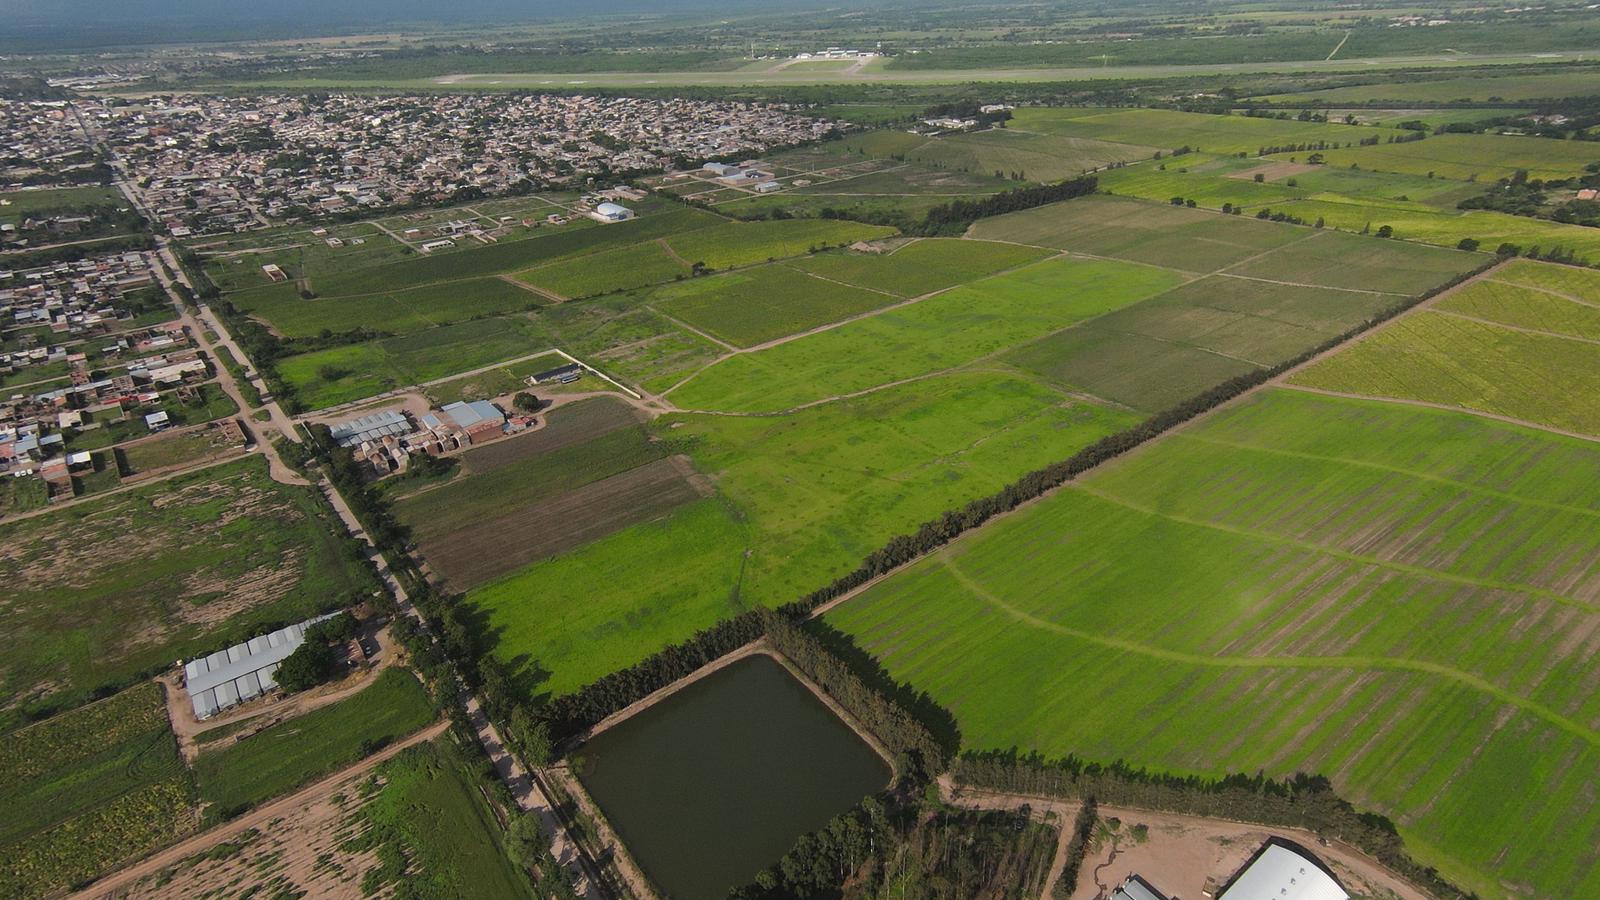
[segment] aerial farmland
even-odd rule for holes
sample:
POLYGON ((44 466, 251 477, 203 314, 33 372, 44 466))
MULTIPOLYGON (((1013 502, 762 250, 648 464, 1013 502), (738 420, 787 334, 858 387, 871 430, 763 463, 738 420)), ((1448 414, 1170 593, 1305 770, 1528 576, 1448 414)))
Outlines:
POLYGON ((1124 900, 1513 900, 1600 895, 1600 617, 1600 33, 1582 2, 1513 9, 1355 10, 1302 3, 932 8, 565 10, 539 21, 474 0, 404 20, 366 0, 270 24, 255 10, 78 9, 68 0, 0 22, 0 398, 0 897, 284 897, 1124 900))

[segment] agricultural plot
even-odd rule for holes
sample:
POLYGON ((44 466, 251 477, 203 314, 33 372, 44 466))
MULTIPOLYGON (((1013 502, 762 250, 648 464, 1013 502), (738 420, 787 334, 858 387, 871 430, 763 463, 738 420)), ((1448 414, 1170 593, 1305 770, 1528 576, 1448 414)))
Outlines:
POLYGON ((1456 407, 1590 435, 1600 435, 1600 343, 1543 333, 1525 331, 1426 309, 1394 323, 1336 355, 1296 374, 1291 382, 1308 388, 1456 407))
POLYGON ((936 137, 909 153, 908 158, 937 167, 1037 182, 1051 182, 1073 177, 1114 164, 1150 158, 1156 151, 1155 147, 1043 133, 1031 133, 1018 127, 936 137))
POLYGON ((208 803, 207 816, 213 820, 231 817, 273 797, 361 759, 375 749, 429 725, 436 713, 424 687, 409 669, 389 667, 356 696, 311 711, 265 729, 240 742, 201 754, 195 759, 193 773, 201 798, 208 803))
POLYGON ((294 285, 288 282, 231 294, 227 298, 236 308, 269 325, 276 334, 291 338, 314 337, 326 331, 343 332, 363 327, 391 334, 408 334, 474 318, 523 311, 550 301, 537 293, 496 277, 481 277, 366 295, 319 296, 305 300, 294 285))
POLYGON ((1600 235, 1596 229, 1515 215, 1490 210, 1446 211, 1424 204, 1391 200, 1359 200, 1332 194, 1319 194, 1310 199, 1271 204, 1271 210, 1298 217, 1310 223, 1322 218, 1328 227, 1347 231, 1376 230, 1388 224, 1396 238, 1454 248, 1461 240, 1469 238, 1480 242, 1483 250, 1490 251, 1507 242, 1524 251, 1536 249, 1568 249, 1587 259, 1600 259, 1600 235))
POLYGON ((161 687, 147 683, 0 737, 0 789, 8 800, 0 810, 0 880, 9 896, 38 896, 72 886, 101 874, 122 860, 135 858, 191 831, 197 823, 191 789, 167 720, 161 687))
POLYGON ((1369 127, 1248 117, 1240 115, 1226 116, 1153 109, 1134 109, 1090 112, 1033 107, 1017 108, 1009 127, 1019 130, 1172 150, 1185 145, 1197 151, 1224 154, 1247 153, 1254 156, 1263 147, 1320 142, 1355 143, 1376 133, 1369 127))
POLYGON ((324 795, 308 798, 263 830, 251 829, 209 847, 131 885, 123 896, 140 900, 177 896, 228 896, 230 892, 329 897, 372 893, 403 877, 411 889, 427 896, 527 897, 527 888, 502 850, 500 826, 452 747, 439 741, 420 744, 379 765, 377 772, 354 776, 329 786, 324 795))
POLYGON ((704 264, 714 270, 755 264, 804 254, 818 250, 893 235, 896 229, 841 220, 775 220, 755 222, 728 222, 679 234, 665 236, 666 243, 679 258, 704 264))
POLYGON ((1400 297, 1210 276, 1021 348, 1005 357, 1006 361, 1058 383, 1141 410, 1154 411, 1168 408, 1226 379, 1278 363, 1335 336, 1397 302, 1400 297))
POLYGON ((119 447, 114 452, 116 459, 115 469, 122 477, 157 473, 165 470, 194 465, 202 462, 235 454, 239 449, 233 444, 222 441, 219 432, 211 429, 199 429, 179 433, 167 434, 119 447))
POLYGON ((1465 252, 1336 232, 1312 232, 1310 237, 1230 267, 1227 272, 1233 275, 1346 289, 1404 295, 1417 294, 1485 262, 1485 257, 1465 252))
POLYGON ((10 710, 47 694, 72 703, 98 688, 123 684, 145 673, 258 633, 264 624, 299 620, 365 595, 376 587, 370 575, 350 559, 340 527, 313 489, 276 484, 269 478, 263 461, 252 458, 33 518, 0 525, 0 564, 8 573, 7 625, 0 637, 0 695, 10 710))
POLYGON ((894 303, 900 298, 892 294, 832 282, 782 264, 774 264, 661 287, 650 296, 653 308, 736 346, 746 347, 827 324, 894 303))
POLYGON ((1600 302, 1585 303, 1566 296, 1497 280, 1480 280, 1435 303, 1434 309, 1505 325, 1563 336, 1600 341, 1600 302))
POLYGON ((790 265, 821 277, 907 298, 919 296, 1040 260, 1049 255, 1048 251, 1015 245, 983 241, 940 238, 923 238, 901 246, 887 253, 846 252, 819 254, 793 261, 790 265))
POLYGON ((881 221, 894 221, 895 215, 910 220, 920 220, 930 208, 959 199, 976 199, 1021 186, 1021 182, 995 177, 986 170, 960 171, 918 163, 899 163, 886 160, 829 168, 785 180, 786 189, 780 193, 754 196, 743 194, 732 200, 717 199, 719 211, 744 218, 769 215, 778 209, 791 216, 828 218, 844 212, 849 218, 886 217, 881 221))
POLYGON ((1286 202, 1308 198, 1428 204, 1429 210, 1454 212, 1455 202, 1482 191, 1476 187, 1445 179, 1289 162, 1263 164, 1260 158, 1217 157, 1204 154, 1191 155, 1110 170, 1098 175, 1100 187, 1110 193, 1159 201, 1181 196, 1207 208, 1219 208, 1226 203, 1251 209, 1265 207, 1277 209, 1286 202), (1263 176, 1261 183, 1254 180, 1256 173, 1263 176), (1327 198, 1324 194, 1339 194, 1339 198, 1327 198))
POLYGON ((1243 217, 1226 217, 1215 213, 1113 197, 1092 196, 981 220, 970 229, 971 238, 1015 242, 1168 267, 1198 273, 1211 272, 1307 236, 1305 231, 1243 217))
POLYGON ((778 411, 962 365, 1168 290, 1181 280, 1170 272, 1109 261, 1061 259, 1041 262, 1010 273, 976 281, 922 301, 757 352, 734 355, 706 369, 669 394, 681 408, 732 411, 778 411))
POLYGON ((1412 854, 1480 895, 1581 896, 1599 891, 1591 836, 1600 830, 1600 809, 1590 802, 1600 759, 1593 637, 1600 622, 1600 529, 1595 529, 1600 455, 1593 443, 1454 412, 1270 389, 1103 467, 1040 502, 991 524, 832 611, 827 617, 902 678, 955 712, 966 746, 1071 755, 1181 773, 1323 773, 1352 802, 1395 818, 1412 854))
POLYGON ((1547 180, 1567 178, 1583 174, 1585 166, 1600 160, 1600 152, 1579 142, 1509 135, 1483 134, 1442 134, 1428 137, 1424 140, 1323 151, 1325 163, 1337 167, 1358 166, 1363 169, 1418 175, 1432 174, 1442 178, 1489 183, 1512 176, 1517 170, 1526 170, 1530 178, 1547 180))
POLYGON ((687 276, 690 272, 690 266, 672 255, 659 240, 592 254, 517 273, 517 280, 568 299, 578 299, 605 293, 642 287, 687 276))
POLYGON ((718 498, 683 506, 666 519, 629 529, 476 589, 467 598, 484 613, 496 654, 517 669, 546 673, 533 689, 563 694, 751 605, 786 603, 840 575, 894 534, 907 532, 946 509, 988 492, 1132 422, 1134 416, 1074 400, 1020 377, 981 371, 938 377, 783 416, 751 417, 675 414, 658 421, 655 431, 690 446, 697 466, 718 485, 718 498))
POLYGON ((675 442, 650 438, 633 410, 617 400, 595 398, 553 410, 544 429, 463 453, 461 474, 452 480, 401 498, 395 505, 396 515, 411 531, 430 567, 454 588, 463 589, 663 513, 697 496, 680 467, 667 460, 678 448, 675 442))
POLYGON ((1310 102, 1315 104, 1336 105, 1348 103, 1395 102, 1401 105, 1418 102, 1445 102, 1461 100, 1483 102, 1520 101, 1600 94, 1600 70, 1588 69, 1565 69, 1555 74, 1523 74, 1501 75, 1482 73, 1464 77, 1450 77, 1409 81, 1385 79, 1381 82, 1275 96, 1269 99, 1281 102, 1310 102))

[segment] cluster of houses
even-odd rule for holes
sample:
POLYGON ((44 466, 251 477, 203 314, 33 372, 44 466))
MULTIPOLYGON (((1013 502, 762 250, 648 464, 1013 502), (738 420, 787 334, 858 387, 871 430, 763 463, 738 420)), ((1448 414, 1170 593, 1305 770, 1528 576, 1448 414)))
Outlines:
MULTIPOLYGON (((0 184, 17 185, 74 181, 77 173, 91 169, 98 161, 70 103, 60 100, 0 100, 0 161, 0 184)), ((98 181, 94 177, 80 180, 98 181)))
MULTIPOLYGON (((130 252, 95 257, 28 270, 0 270, 0 325, 7 329, 25 329, 31 326, 47 326, 52 335, 78 336, 104 330, 126 316, 125 294, 130 291, 151 286, 154 280, 150 263, 143 253, 130 252)), ((8 362, 0 358, 0 375, 10 374, 4 367, 8 362)))
POLYGON ((494 440, 504 435, 523 431, 534 423, 532 416, 507 414, 489 400, 455 402, 415 417, 402 410, 384 410, 330 426, 330 435, 339 446, 351 449, 356 460, 367 468, 374 478, 403 470, 412 454, 438 456, 494 440))
POLYGON ((270 222, 294 222, 325 215, 411 204, 436 203, 670 168, 675 160, 717 158, 759 153, 824 137, 838 126, 768 104, 657 98, 530 96, 488 93, 426 96, 372 96, 351 94, 247 97, 155 96, 136 101, 74 101, 127 167, 146 207, 173 236, 249 229, 270 222))

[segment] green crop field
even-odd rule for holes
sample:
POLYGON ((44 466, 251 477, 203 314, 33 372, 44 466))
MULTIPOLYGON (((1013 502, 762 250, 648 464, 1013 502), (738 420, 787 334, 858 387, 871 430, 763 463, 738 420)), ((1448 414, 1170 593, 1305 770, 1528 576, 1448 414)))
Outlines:
POLYGON ((733 356, 711 366, 669 394, 681 408, 732 411, 777 411, 965 364, 1165 291, 1181 281, 1169 272, 1110 261, 1064 259, 1043 261, 1010 273, 976 281, 922 301, 757 352, 733 356))
POLYGON ((205 753, 196 758, 193 771, 200 796, 209 804, 208 817, 229 817, 360 759, 374 750, 429 725, 436 714, 425 689, 409 669, 391 667, 378 674, 374 681, 355 696, 287 720, 256 733, 250 739, 205 753))
POLYGON ((1150 158, 1156 151, 1155 147, 1044 133, 1032 133, 1020 126, 966 134, 957 134, 933 138, 907 154, 907 158, 942 168, 1041 182, 1063 180, 1112 164, 1150 158))
POLYGON ((1206 154, 1189 155, 1110 170, 1098 175, 1100 186, 1109 193, 1162 201, 1177 197, 1195 200, 1201 207, 1218 208, 1227 203, 1252 209, 1267 207, 1275 209, 1285 202, 1307 198, 1429 204, 1429 208, 1453 212, 1457 201, 1481 192, 1481 188, 1447 179, 1326 166, 1310 166, 1298 164, 1264 162, 1259 158, 1216 157, 1206 154), (1252 180, 1256 173, 1264 175, 1262 183, 1252 180), (1338 194, 1338 198, 1326 198, 1325 194, 1338 194))
POLYGON ((1387 326, 1340 353, 1294 375, 1292 383, 1317 389, 1438 404, 1503 416, 1585 434, 1600 435, 1600 344, 1545 334, 1520 331, 1440 312, 1422 311, 1387 326))
POLYGON ((1409 295, 1418 293, 1482 264, 1486 257, 1465 252, 1338 232, 1320 231, 1308 238, 1229 268, 1229 274, 1272 280, 1314 284, 1321 286, 1409 295))
POLYGON ((1473 75, 1411 80, 1387 79, 1371 84, 1364 84, 1291 94, 1277 95, 1269 99, 1281 102, 1308 102, 1335 106, 1343 103, 1365 104, 1373 101, 1397 103, 1467 101, 1487 102, 1520 101, 1600 94, 1600 69, 1568 69, 1552 74, 1518 74, 1498 75, 1484 71, 1473 75))
POLYGON ((1596 229, 1486 210, 1446 211, 1416 203, 1352 199, 1333 194, 1318 194, 1312 199, 1270 204, 1272 210, 1299 217, 1308 222, 1323 218, 1327 226, 1352 231, 1390 226, 1396 238, 1454 248, 1464 237, 1479 241, 1483 250, 1493 250, 1503 243, 1510 243, 1524 251, 1532 249, 1569 249, 1588 259, 1600 259, 1600 233, 1596 229))
POLYGON ((910 530, 945 509, 988 492, 1132 422, 1133 416, 1068 398, 1022 378, 987 371, 938 377, 774 418, 673 414, 656 423, 657 433, 688 444, 698 467, 716 482, 721 497, 681 508, 668 519, 628 529, 470 592, 467 600, 484 610, 497 655, 514 666, 549 673, 533 690, 564 693, 754 604, 785 603, 843 573, 892 535, 910 530))
POLYGON ((277 484, 268 477, 264 460, 249 459, 25 520, 0 525, 0 555, 9 574, 6 628, 0 632, 0 693, 10 711, 40 695, 58 695, 69 703, 104 685, 115 685, 256 634, 264 624, 299 620, 365 595, 376 587, 371 575, 350 559, 341 528, 313 489, 277 484))
POLYGON ((1529 286, 1591 303, 1600 303, 1600 272, 1568 266, 1554 265, 1526 260, 1512 260, 1495 271, 1493 276, 1496 280, 1529 286))
POLYGON ((1371 127, 1247 117, 1240 115, 1225 116, 1154 109, 1100 110, 1063 110, 1040 107, 1017 108, 1009 127, 1020 130, 1054 135, 1085 138, 1171 150, 1184 146, 1211 153, 1230 154, 1245 152, 1254 156, 1261 148, 1321 141, 1354 143, 1377 132, 1371 127))
POLYGON ((127 201, 117 189, 110 187, 85 186, 53 189, 37 189, 0 192, 0 223, 18 224, 24 219, 41 212, 55 210, 80 210, 92 207, 128 207, 127 201))
MULTIPOLYGON (((360 840, 369 845, 390 844, 406 862, 403 872, 384 871, 401 881, 403 891, 425 897, 469 896, 491 900, 531 897, 527 881, 503 849, 504 839, 495 812, 472 779, 468 765, 452 747, 435 740, 409 748, 382 764, 362 790, 372 795, 353 817, 367 826, 360 840)), ((378 859, 394 858, 380 849, 378 859)))
POLYGON ((679 508, 668 517, 633 526, 568 553, 537 563, 471 590, 465 599, 483 613, 485 629, 495 636, 492 652, 513 666, 530 694, 563 694, 647 656, 662 646, 688 637, 696 629, 748 608, 737 590, 747 535, 735 512, 716 499, 705 499, 679 508))
POLYGON ((886 253, 831 252, 795 260, 791 265, 822 277, 904 297, 919 296, 1042 259, 1049 251, 1015 245, 983 241, 925 237, 886 253))
POLYGON ((283 283, 230 294, 227 298, 235 307, 270 324, 275 331, 286 337, 314 337, 325 330, 337 332, 368 328, 393 334, 407 334, 473 318, 525 310, 550 301, 544 297, 499 278, 480 277, 402 290, 363 295, 321 296, 304 300, 292 283, 283 283))
POLYGON ((1600 148, 1590 147, 1584 142, 1492 134, 1441 134, 1418 141, 1323 151, 1325 163, 1337 167, 1358 166, 1363 169, 1418 175, 1432 173, 1438 177, 1489 183, 1512 176, 1520 168, 1536 179, 1561 179, 1583 174, 1586 165, 1600 161, 1600 148))
POLYGON ((1585 896, 1600 890, 1590 837, 1600 830, 1600 808, 1590 802, 1600 764, 1600 708, 1588 636, 1597 623, 1600 452, 1593 443, 1453 412, 1271 389, 1121 458, 1043 500, 958 541, 829 613, 828 619, 905 680, 955 713, 965 746, 1064 754, 1182 773, 1322 773, 1353 803, 1393 817, 1414 855, 1480 895, 1585 896))
POLYGON ((974 238, 1030 244, 1169 267, 1192 272, 1210 272, 1307 236, 1304 231, 1240 216, 1225 217, 1220 214, 1120 198, 1092 196, 981 220, 969 232, 974 238))
POLYGON ((574 258, 517 273, 518 280, 567 298, 582 298, 604 293, 642 287, 689 275, 689 266, 671 255, 659 240, 644 243, 574 258))
POLYGON ((1498 280, 1482 280, 1468 286, 1437 303, 1435 309, 1469 316, 1511 326, 1590 340, 1600 341, 1600 302, 1586 303, 1550 292, 1498 280))
POLYGON ((892 294, 834 283, 781 263, 668 285, 652 293, 651 302, 657 310, 737 346, 746 347, 827 324, 894 303, 899 299, 892 294))
POLYGON ((1005 357, 1006 361, 1071 388, 1149 412, 1168 408, 1228 378, 1276 364, 1341 333, 1357 323, 1398 302, 1400 298, 1320 288, 1289 286, 1213 275, 1183 285, 1167 293, 1023 347, 1005 357))
POLYGON ((700 262, 713 269, 721 269, 765 262, 769 260, 802 255, 820 248, 848 245, 857 241, 870 240, 894 234, 896 229, 841 220, 778 220, 754 222, 728 222, 679 234, 665 235, 666 242, 677 256, 692 263, 700 262))
POLYGON ((124 859, 136 858, 190 832, 195 826, 192 791, 167 720, 162 689, 154 684, 144 684, 0 737, 0 788, 8 800, 0 811, 0 877, 8 896, 39 896, 75 885, 101 874, 124 859))

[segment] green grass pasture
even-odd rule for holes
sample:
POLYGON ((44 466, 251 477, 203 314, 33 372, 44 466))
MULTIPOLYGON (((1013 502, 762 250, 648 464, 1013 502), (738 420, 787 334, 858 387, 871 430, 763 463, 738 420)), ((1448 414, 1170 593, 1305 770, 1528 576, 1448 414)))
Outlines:
POLYGON ((287 282, 228 295, 228 300, 238 308, 270 324, 273 329, 285 337, 312 337, 326 331, 340 332, 363 327, 394 334, 406 334, 469 319, 526 310, 550 301, 535 293, 496 277, 480 277, 402 290, 363 295, 321 296, 306 301, 293 284, 287 282))
POLYGON ((1150 158, 1156 151, 1155 147, 1044 133, 1031 133, 1019 127, 966 134, 955 134, 932 138, 908 154, 908 158, 941 168, 1040 182, 1056 181, 1077 176, 1111 164, 1150 158))
POLYGON ((1170 272, 1109 261, 1061 259, 1045 261, 1002 275, 980 280, 920 302, 761 351, 734 356, 708 368, 671 393, 673 401, 682 408, 733 411, 776 411, 965 364, 1168 290, 1181 280, 1170 272))

